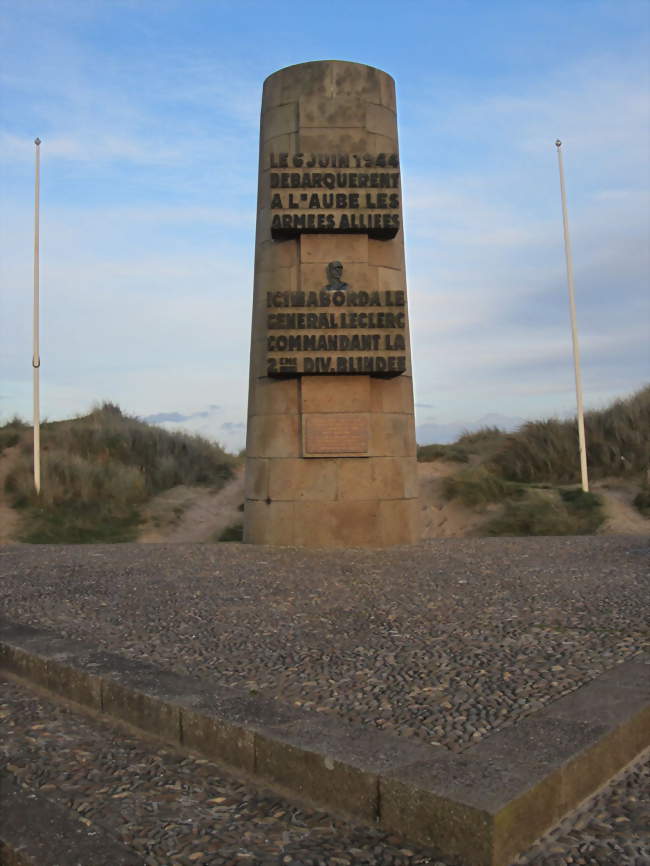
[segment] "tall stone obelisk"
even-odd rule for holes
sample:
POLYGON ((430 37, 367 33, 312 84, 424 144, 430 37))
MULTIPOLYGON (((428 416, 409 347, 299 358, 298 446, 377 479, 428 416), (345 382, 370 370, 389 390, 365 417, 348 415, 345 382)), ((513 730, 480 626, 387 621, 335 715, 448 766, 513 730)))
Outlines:
POLYGON ((419 539, 418 487, 402 221, 402 201, 394 81, 381 70, 351 62, 325 61, 294 65, 274 73, 264 83, 261 117, 258 202, 246 460, 245 542, 312 547, 379 547, 411 543, 419 539))

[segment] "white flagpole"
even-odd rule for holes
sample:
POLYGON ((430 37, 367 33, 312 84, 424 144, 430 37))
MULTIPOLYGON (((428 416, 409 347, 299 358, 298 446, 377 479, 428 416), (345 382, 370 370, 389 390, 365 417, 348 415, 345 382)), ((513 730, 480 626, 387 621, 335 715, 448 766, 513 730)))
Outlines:
POLYGON ((33 356, 32 360, 33 372, 33 417, 34 439, 34 480, 36 493, 40 495, 41 483, 40 450, 40 397, 39 384, 40 361, 39 338, 39 210, 40 188, 40 140, 37 136, 35 140, 35 208, 34 239, 34 296, 33 319, 33 356))
POLYGON ((582 490, 588 492, 588 479, 582 389, 579 348, 577 332, 573 274, 573 267, 570 241, 561 146, 562 142, 558 138, 555 142, 558 156, 563 219, 565 251, 571 322, 577 407, 582 490))

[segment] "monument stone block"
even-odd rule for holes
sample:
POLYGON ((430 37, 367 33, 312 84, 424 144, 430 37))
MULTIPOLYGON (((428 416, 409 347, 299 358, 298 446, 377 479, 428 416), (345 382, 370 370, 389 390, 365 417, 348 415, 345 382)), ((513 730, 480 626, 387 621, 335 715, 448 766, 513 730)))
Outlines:
POLYGON ((407 292, 404 268, 401 173, 393 80, 380 69, 341 61, 319 61, 281 69, 264 82, 261 119, 255 274, 252 323, 245 521, 244 537, 247 542, 315 546, 384 546, 418 541, 416 465, 407 292))

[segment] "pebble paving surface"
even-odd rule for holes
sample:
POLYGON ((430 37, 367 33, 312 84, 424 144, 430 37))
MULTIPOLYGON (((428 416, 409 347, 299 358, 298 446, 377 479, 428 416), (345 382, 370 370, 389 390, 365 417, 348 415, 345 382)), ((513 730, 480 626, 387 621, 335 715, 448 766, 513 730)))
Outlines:
MULTIPOLYGON (((67 808, 90 829, 100 828, 140 855, 147 866, 243 866, 426 866, 449 866, 445 860, 376 828, 364 828, 283 799, 275 793, 238 779, 206 761, 169 748, 152 739, 137 737, 124 728, 84 714, 0 676, 0 749, 5 767, 25 793, 35 793, 67 808)), ((650 862, 650 760, 648 756, 516 862, 525 866, 566 866, 573 863, 589 866, 648 866, 650 862)))
POLYGON ((9 546, 0 549, 0 613, 14 621, 47 627, 68 637, 88 640, 98 647, 182 673, 209 677, 217 683, 261 692, 285 702, 460 752, 491 732, 512 723, 596 677, 605 670, 650 648, 650 544, 646 536, 592 536, 503 539, 438 539, 412 547, 378 551, 311 551, 230 544, 201 545, 9 546))

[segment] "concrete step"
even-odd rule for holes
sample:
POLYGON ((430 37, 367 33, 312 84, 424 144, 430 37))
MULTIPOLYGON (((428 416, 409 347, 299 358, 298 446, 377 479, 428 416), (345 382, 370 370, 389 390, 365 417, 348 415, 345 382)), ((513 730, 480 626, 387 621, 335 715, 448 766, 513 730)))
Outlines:
POLYGON ((650 746, 650 667, 646 658, 624 663, 573 693, 458 754, 324 718, 264 698, 215 687, 207 681, 183 677, 30 627, 7 624, 0 631, 0 666, 55 693, 254 776, 319 805, 344 812, 435 849, 448 858, 472 866, 505 866, 650 746))

